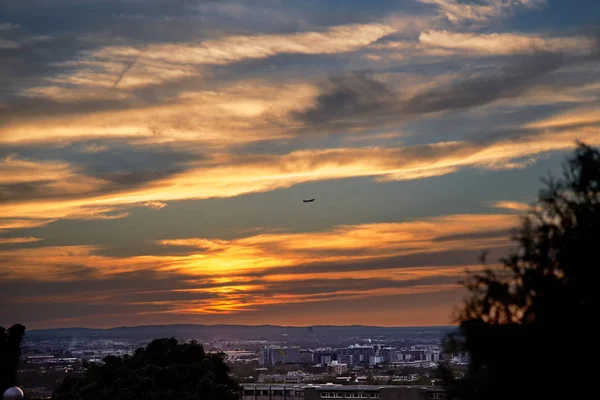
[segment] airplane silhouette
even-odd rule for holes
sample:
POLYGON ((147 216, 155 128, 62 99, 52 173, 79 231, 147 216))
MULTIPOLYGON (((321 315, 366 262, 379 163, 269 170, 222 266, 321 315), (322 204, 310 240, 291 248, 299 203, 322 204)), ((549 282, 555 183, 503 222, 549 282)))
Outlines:
POLYGON ((307 200, 303 199, 304 204, 305 203, 314 202, 315 199, 313 198, 314 199, 309 199, 307 200))

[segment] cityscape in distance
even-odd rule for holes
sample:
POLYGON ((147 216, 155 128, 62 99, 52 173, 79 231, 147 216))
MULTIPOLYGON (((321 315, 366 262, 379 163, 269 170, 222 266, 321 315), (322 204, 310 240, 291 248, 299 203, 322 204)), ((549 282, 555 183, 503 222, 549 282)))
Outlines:
MULTIPOLYGON (((457 328, 452 326, 428 327, 381 327, 354 325, 350 326, 316 326, 300 327, 265 325, 259 326, 237 325, 206 325, 181 324, 129 327, 118 327, 107 329, 74 328, 45 329, 28 331, 22 347, 22 358, 26 366, 19 371, 19 379, 27 393, 50 397, 53 390, 67 374, 80 373, 86 363, 99 362, 108 355, 129 355, 155 338, 168 336, 183 341, 195 340, 203 345, 207 351, 223 352, 235 378, 243 384, 288 385, 328 384, 345 385, 364 385, 368 384, 414 386, 435 386, 435 370, 442 357, 441 340, 457 328)), ((458 354, 448 360, 458 368, 468 365, 468 358, 458 354)))

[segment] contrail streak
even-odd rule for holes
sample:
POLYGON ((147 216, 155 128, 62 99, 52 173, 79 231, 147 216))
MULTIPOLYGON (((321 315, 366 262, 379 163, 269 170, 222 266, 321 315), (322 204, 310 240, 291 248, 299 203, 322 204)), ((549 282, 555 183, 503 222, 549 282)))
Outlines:
POLYGON ((129 62, 121 72, 120 74, 114 83, 113 82, 112 88, 115 88, 118 84, 123 78, 128 71, 132 68, 139 58, 141 54, 140 52, 133 60, 129 62))

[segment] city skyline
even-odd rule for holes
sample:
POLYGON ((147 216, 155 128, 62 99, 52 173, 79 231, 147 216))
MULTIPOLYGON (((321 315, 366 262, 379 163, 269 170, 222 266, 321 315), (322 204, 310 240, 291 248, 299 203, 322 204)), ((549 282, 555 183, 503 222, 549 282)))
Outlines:
POLYGON ((29 329, 177 324, 447 326, 466 292, 458 282, 466 269, 480 269, 479 254, 489 250, 487 261, 493 264, 511 248, 510 232, 542 186, 539 178, 560 172, 561 163, 579 139, 597 147, 600 143, 599 31, 593 16, 600 14, 600 3, 559 0, 513 0, 293 1, 148 1, 58 0, 54 2, 5 0, 0 24, 0 172, 0 325, 23 324, 29 329))

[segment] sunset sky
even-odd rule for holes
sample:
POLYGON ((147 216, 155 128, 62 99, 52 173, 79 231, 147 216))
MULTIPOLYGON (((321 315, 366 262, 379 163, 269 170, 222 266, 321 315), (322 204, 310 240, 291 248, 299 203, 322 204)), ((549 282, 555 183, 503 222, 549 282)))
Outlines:
POLYGON ((467 268, 479 268, 479 254, 488 248, 493 264, 510 249, 509 232, 541 187, 540 177, 560 172, 561 162, 579 140, 600 146, 600 1, 576 0, 172 0, 3 0, 0 6, 0 325, 25 324, 28 329, 75 326, 102 327, 166 323, 315 325, 319 324, 403 326, 452 324, 452 312, 466 293, 458 283, 467 268))

